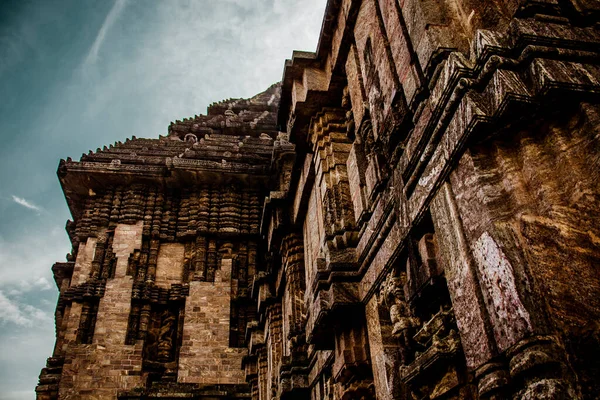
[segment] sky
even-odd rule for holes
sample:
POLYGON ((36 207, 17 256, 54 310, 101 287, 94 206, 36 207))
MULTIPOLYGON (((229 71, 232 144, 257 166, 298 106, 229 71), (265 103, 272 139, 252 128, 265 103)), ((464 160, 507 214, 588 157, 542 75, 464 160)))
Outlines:
POLYGON ((206 112, 209 103, 228 98, 249 97, 262 91, 281 79, 285 59, 291 57, 293 50, 315 51, 327 0, 0 0, 0 233, 0 400, 33 399, 39 373, 54 346, 54 311, 58 294, 50 269, 54 262, 63 261, 71 248, 63 226, 70 217, 56 174, 60 158, 79 159, 81 154, 132 136, 152 138, 167 134, 168 122, 206 112))

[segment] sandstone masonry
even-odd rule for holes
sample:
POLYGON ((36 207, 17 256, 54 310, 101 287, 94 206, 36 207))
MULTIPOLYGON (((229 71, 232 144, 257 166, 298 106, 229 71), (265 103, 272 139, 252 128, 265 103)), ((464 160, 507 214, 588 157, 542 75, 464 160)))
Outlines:
POLYGON ((58 175, 74 219, 66 224, 73 249, 67 260, 52 267, 60 294, 56 312, 57 341, 36 389, 38 399, 336 399, 595 399, 600 391, 600 228, 600 6, 593 0, 329 0, 316 53, 295 52, 285 65, 282 82, 250 99, 233 99, 210 105, 207 114, 171 123, 168 136, 155 139, 130 139, 60 163, 58 175))

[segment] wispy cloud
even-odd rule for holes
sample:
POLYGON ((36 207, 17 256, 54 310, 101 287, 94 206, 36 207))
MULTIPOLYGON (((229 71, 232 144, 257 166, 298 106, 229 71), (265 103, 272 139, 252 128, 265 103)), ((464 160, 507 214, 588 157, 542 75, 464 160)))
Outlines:
POLYGON ((0 290, 0 322, 5 323, 7 322, 22 326, 32 326, 35 322, 51 320, 51 318, 47 313, 35 307, 28 304, 25 304, 14 301, 9 298, 0 290))
POLYGON ((12 194, 12 198, 14 202, 22 206, 38 212, 42 212, 42 208, 23 198, 13 195, 12 194))
POLYGON ((116 0, 111 9, 107 15, 98 33, 94 42, 89 50, 84 62, 84 66, 93 65, 97 60, 99 51, 105 39, 105 36, 121 13, 125 4, 125 0, 116 0))
POLYGON ((40 276, 42 277, 33 278, 29 280, 23 280, 23 279, 18 282, 12 284, 2 285, 3 287, 10 288, 6 294, 13 296, 18 296, 34 291, 37 293, 44 291, 53 289, 54 287, 49 281, 46 277, 40 276))
POLYGON ((28 230, 15 237, 5 238, 0 235, 0 289, 9 294, 11 290, 15 290, 19 293, 44 290, 52 286, 52 274, 50 269, 54 262, 63 260, 68 249, 69 241, 65 234, 59 229, 48 229, 39 227, 35 230, 28 230))
POLYGON ((0 290, 0 321, 5 322, 10 322, 14 323, 18 325, 25 325, 30 321, 22 315, 21 311, 17 305, 8 298, 0 290))

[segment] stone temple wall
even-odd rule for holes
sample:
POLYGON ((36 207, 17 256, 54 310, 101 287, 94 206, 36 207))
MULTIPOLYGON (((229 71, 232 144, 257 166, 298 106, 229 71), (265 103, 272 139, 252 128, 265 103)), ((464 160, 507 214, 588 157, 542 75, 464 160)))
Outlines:
POLYGON ((82 156, 81 161, 61 160, 58 174, 74 219, 66 225, 74 249, 66 261, 53 267, 60 294, 56 312, 57 336, 55 351, 41 375, 37 392, 40 399, 69 398, 136 398, 164 393, 176 393, 180 396, 232 396, 245 399, 251 395, 242 369, 246 325, 256 319, 256 305, 250 297, 253 282, 263 255, 259 245, 262 204, 271 179, 271 164, 290 144, 274 130, 274 115, 280 87, 276 84, 264 93, 247 100, 231 100, 212 105, 207 116, 198 116, 171 124, 168 136, 157 139, 132 138, 82 156))
POLYGON ((52 268, 61 294, 56 311, 57 344, 36 388, 38 399, 79 398, 332 399, 595 399, 600 391, 596 378, 600 372, 600 232, 598 228, 600 196, 600 5, 592 0, 329 0, 316 53, 296 52, 285 64, 282 82, 250 99, 232 99, 211 105, 207 114, 171 123, 168 136, 157 139, 131 139, 60 164, 58 174, 75 221, 66 224, 74 252, 52 268))
POLYGON ((345 0, 328 2, 320 41, 316 53, 296 53, 285 65, 278 121, 297 148, 290 186, 270 193, 274 204, 262 217, 273 267, 260 281, 270 300, 252 331, 265 337, 271 329, 268 307, 281 304, 285 333, 296 316, 304 328, 284 336, 281 347, 251 342, 246 373, 256 398, 352 399, 357 398, 402 399, 596 398, 600 390, 594 378, 598 372, 599 338, 598 233, 599 186, 599 34, 600 6, 592 1, 345 0), (282 350, 287 357, 262 367, 281 376, 262 393, 261 362, 282 350), (290 270, 290 239, 304 247, 302 261, 290 270), (299 308, 288 299, 302 297, 299 308))

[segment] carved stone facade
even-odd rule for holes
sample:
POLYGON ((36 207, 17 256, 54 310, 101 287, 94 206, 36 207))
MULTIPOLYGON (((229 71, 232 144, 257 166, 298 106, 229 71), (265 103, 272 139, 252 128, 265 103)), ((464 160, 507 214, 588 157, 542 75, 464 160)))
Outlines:
POLYGON ((600 227, 600 6, 593 0, 329 0, 316 53, 297 52, 286 63, 282 82, 249 100, 228 100, 210 106, 207 114, 171 124, 168 137, 128 140, 83 156, 80 161, 61 161, 58 174, 75 221, 66 224, 74 251, 53 269, 60 294, 56 313, 57 343, 37 386, 38 399, 101 398, 138 399, 157 398, 336 399, 594 399, 600 391, 600 227))

